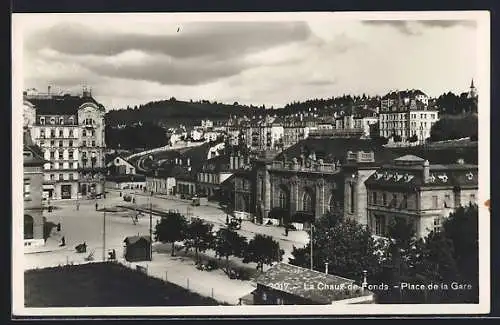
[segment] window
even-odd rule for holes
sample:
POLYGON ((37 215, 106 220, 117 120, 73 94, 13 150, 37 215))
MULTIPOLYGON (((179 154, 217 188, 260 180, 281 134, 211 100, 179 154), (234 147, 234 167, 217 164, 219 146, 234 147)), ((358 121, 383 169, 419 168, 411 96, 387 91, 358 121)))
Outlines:
POLYGON ((95 147, 96 145, 96 141, 93 140, 92 142, 92 146, 95 147))
POLYGON ((404 209, 408 208, 408 195, 406 194, 403 195, 403 200, 401 206, 404 209))
POLYGON ((55 141, 53 140, 50 141, 50 145, 51 147, 55 146, 55 141))
POLYGON ((30 196, 30 180, 28 179, 24 179, 24 198, 29 198, 30 196))
POLYGON ((58 156, 59 160, 63 160, 63 151, 62 150, 60 151, 59 152, 58 156))
POLYGON ((69 147, 73 147, 73 140, 69 140, 69 147))
POLYGON ((385 216, 381 215, 376 215, 375 218, 375 234, 379 236, 384 236, 385 234, 385 216))
POLYGON ((82 146, 85 147, 86 147, 86 143, 85 139, 82 143, 82 146))
POLYGON ((45 143, 42 139, 39 144, 40 146, 44 146, 45 143))
POLYGON ((95 136, 95 130, 91 130, 91 135, 94 136, 95 136))
POLYGON ((442 218, 440 217, 438 217, 434 219, 433 224, 433 231, 436 232, 440 232, 442 228, 442 218))
POLYGON ((63 147, 63 141, 59 141, 59 147, 63 147))
POLYGON ((64 124, 64 120, 61 116, 61 118, 59 118, 59 124, 62 125, 64 124))
POLYGON ((473 204, 476 202, 476 198, 475 194, 470 194, 470 200, 469 198, 470 203, 474 203, 473 204))
POLYGON ((279 207, 287 210, 288 206, 287 200, 288 202, 287 194, 284 189, 280 189, 279 194, 279 207))
POLYGON ((52 182, 55 178, 55 175, 54 174, 50 174, 50 179, 52 182))
POLYGON ((73 169, 77 169, 78 168, 78 164, 79 163, 75 162, 73 164, 73 169))
POLYGON ((303 196, 303 211, 310 212, 314 211, 313 210, 312 201, 312 197, 310 193, 306 191, 303 196))
POLYGON ((59 137, 62 138, 64 134, 63 135, 63 131, 61 128, 59 131, 59 137))
POLYGON ((387 204, 387 197, 386 193, 383 193, 382 196, 383 205, 386 206, 387 204))
POLYGON ((372 195, 372 204, 376 205, 377 203, 377 192, 373 192, 372 195))
POLYGON ((64 179, 63 174, 59 174, 59 181, 63 181, 64 179))
POLYGON ((68 158, 69 160, 73 160, 74 159, 74 155, 72 150, 71 149, 68 153, 68 158))
POLYGON ((69 117, 69 124, 74 125, 74 119, 71 115, 71 117, 69 117))
POLYGON ((82 136, 85 137, 86 135, 86 130, 83 130, 82 132, 82 136))
POLYGON ((55 129, 52 129, 50 130, 51 138, 55 138, 56 134, 55 136, 55 129))
POLYGON ((74 133, 72 129, 70 129, 69 132, 69 136, 70 138, 74 137, 74 133))
POLYGON ((432 199, 432 208, 437 209, 438 207, 438 196, 433 196, 432 199))
POLYGON ((56 152, 52 151, 50 153, 50 159, 55 159, 55 153, 56 152))
POLYGON ((74 177, 73 173, 70 173, 69 176, 69 180, 73 180, 74 178, 74 177))
POLYGON ((451 207, 450 196, 449 194, 446 194, 444 200, 444 206, 445 208, 449 208, 451 207))
POLYGON ((54 125, 55 123, 55 119, 56 118, 52 117, 50 119, 50 124, 54 125))
POLYGON ((40 131, 40 136, 41 138, 45 138, 45 131, 46 130, 42 129, 40 131))
POLYGON ((44 117, 40 117, 40 123, 41 125, 45 125, 45 118, 44 117))
POLYGON ((329 211, 332 212, 336 210, 336 206, 335 197, 333 193, 330 197, 329 202, 329 211))

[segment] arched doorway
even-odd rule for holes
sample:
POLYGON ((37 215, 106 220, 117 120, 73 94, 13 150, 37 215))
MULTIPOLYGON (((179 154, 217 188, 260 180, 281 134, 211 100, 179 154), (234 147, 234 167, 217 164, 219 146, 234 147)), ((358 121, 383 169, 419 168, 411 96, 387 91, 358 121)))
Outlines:
POLYGON ((32 216, 28 215, 24 215, 24 239, 32 239, 34 238, 33 233, 33 227, 34 221, 32 216))

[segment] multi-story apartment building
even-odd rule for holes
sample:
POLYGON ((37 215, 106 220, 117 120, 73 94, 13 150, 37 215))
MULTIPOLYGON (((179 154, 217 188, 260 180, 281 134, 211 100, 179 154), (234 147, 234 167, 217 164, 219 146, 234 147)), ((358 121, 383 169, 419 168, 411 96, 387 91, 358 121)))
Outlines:
POLYGON ((32 143, 31 137, 28 130, 25 130, 23 140, 24 144, 23 149, 23 188, 24 210, 24 238, 25 246, 39 246, 44 244, 43 227, 44 223, 43 218, 42 187, 43 179, 43 166, 46 161, 42 157, 40 149, 32 143))
POLYGON ((309 131, 317 129, 316 120, 313 118, 304 118, 302 115, 298 118, 290 118, 286 119, 283 123, 283 147, 287 148, 305 139, 309 136, 309 131))
POLYGON ((439 111, 428 108, 428 97, 422 92, 418 90, 393 92, 386 95, 382 98, 379 119, 380 137, 390 138, 396 136, 400 137, 402 142, 410 141, 412 137, 417 137, 415 142, 422 143, 430 136, 430 131, 433 124, 439 120, 439 111))
POLYGON ((48 161, 44 166, 44 182, 43 186, 44 196, 51 199, 76 199, 80 196, 84 197, 98 195, 104 193, 105 157, 105 124, 104 120, 105 108, 92 97, 90 92, 85 89, 81 95, 51 95, 49 87, 49 92, 43 93, 24 92, 24 113, 26 126, 30 131, 33 142, 41 148, 44 158, 48 161))
POLYGON ((389 223, 395 218, 405 218, 413 224, 416 234, 420 237, 424 237, 431 231, 439 231, 443 220, 460 205, 477 204, 478 178, 478 166, 461 162, 446 165, 430 164, 427 160, 411 155, 407 155, 396 159, 391 164, 385 165, 375 171, 365 182, 367 192, 365 205, 367 210, 367 223, 375 235, 386 236, 389 223))

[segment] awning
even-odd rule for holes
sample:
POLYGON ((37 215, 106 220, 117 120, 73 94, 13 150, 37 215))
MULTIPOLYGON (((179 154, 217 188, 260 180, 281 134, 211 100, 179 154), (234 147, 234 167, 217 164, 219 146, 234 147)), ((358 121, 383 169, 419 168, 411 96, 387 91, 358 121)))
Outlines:
POLYGON ((52 184, 43 184, 42 188, 44 189, 42 190, 52 190, 54 189, 54 185, 52 184))

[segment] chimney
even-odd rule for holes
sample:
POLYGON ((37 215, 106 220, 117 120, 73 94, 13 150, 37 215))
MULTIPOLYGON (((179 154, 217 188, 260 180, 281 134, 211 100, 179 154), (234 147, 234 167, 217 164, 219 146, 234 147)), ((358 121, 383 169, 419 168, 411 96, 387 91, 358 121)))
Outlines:
POLYGON ((328 264, 330 263, 326 262, 325 263, 325 274, 328 274, 328 264))
POLYGON ((425 160, 423 164, 423 173, 424 183, 428 183, 430 178, 430 164, 428 160, 425 160))

